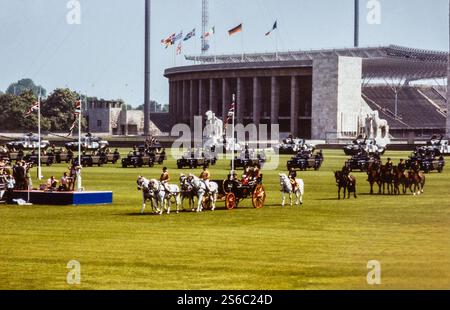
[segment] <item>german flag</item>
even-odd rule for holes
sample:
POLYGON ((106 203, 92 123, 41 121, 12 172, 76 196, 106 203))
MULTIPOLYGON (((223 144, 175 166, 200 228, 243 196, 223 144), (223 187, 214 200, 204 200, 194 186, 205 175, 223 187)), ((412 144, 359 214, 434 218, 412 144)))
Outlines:
POLYGON ((243 29, 243 24, 241 24, 237 26, 228 31, 229 35, 230 36, 234 35, 242 31, 243 29))

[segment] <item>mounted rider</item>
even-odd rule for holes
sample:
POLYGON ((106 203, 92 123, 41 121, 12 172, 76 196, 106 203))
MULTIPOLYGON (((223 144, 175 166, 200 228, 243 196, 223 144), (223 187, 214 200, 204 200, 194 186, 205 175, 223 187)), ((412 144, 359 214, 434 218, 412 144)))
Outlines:
POLYGON ((162 173, 160 177, 160 181, 163 186, 166 193, 170 194, 170 191, 169 184, 168 184, 170 180, 170 175, 167 167, 164 167, 162 171, 162 173))
POLYGON ((400 159, 400 163, 398 165, 398 170, 402 173, 404 173, 406 170, 406 165, 404 159, 400 159))
POLYGON ((210 192, 211 190, 210 185, 211 173, 209 172, 207 167, 205 166, 199 177, 200 179, 205 185, 207 192, 210 192))
POLYGON ((297 180, 296 182, 297 177, 297 173, 295 169, 293 168, 291 168, 288 175, 290 181, 294 192, 295 190, 296 192, 297 184, 297 180))
POLYGON ((386 166, 387 171, 392 171, 394 165, 391 159, 392 158, 388 158, 385 166, 386 166))

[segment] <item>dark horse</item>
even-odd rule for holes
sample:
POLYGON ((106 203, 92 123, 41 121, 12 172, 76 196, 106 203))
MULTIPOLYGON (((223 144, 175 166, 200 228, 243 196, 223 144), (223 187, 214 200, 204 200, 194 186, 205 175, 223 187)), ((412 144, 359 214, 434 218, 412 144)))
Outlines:
POLYGON ((349 200, 352 192, 354 193, 354 198, 357 198, 356 187, 356 178, 346 173, 341 171, 337 171, 336 173, 335 171, 335 177, 338 188, 338 198, 340 201, 341 197, 341 191, 343 188, 344 192, 344 200, 346 197, 348 191, 348 198, 349 200))
POLYGON ((380 171, 381 171, 380 175, 383 192, 383 194, 386 194, 386 186, 389 195, 394 194, 394 183, 393 185, 394 179, 393 168, 386 165, 382 165, 380 171))
POLYGON ((415 195, 414 196, 423 194, 426 180, 424 173, 411 170, 408 174, 408 178, 411 192, 415 195), (413 187, 414 185, 414 189, 413 191, 413 187))
POLYGON ((370 185, 370 194, 372 195, 374 194, 374 190, 373 188, 375 184, 377 184, 379 189, 378 193, 381 194, 381 184, 380 167, 379 163, 370 163, 368 167, 368 181, 370 185))

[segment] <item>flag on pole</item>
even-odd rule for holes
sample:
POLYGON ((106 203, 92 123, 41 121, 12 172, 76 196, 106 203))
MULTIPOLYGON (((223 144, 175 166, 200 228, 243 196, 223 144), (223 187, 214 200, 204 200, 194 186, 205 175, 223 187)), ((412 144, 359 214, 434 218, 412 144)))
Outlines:
POLYGON ((74 116, 74 120, 69 130, 68 138, 70 135, 71 137, 76 126, 81 113, 81 99, 80 99, 76 101, 74 105, 75 110, 73 114, 74 116))
POLYGON ((34 103, 33 104, 30 108, 25 115, 25 117, 26 117, 30 116, 33 112, 39 110, 40 105, 39 101, 34 103))
POLYGON ((210 30, 203 34, 202 38, 204 39, 208 39, 207 38, 214 35, 215 33, 215 26, 213 26, 210 30))
POLYGON ((176 35, 174 32, 173 34, 166 38, 161 40, 161 44, 165 45, 165 47, 166 49, 172 45, 174 44, 174 39, 176 35))
POLYGON ((227 118, 224 125, 224 130, 226 136, 227 129, 227 125, 229 125, 230 121, 234 118, 235 112, 235 103, 233 102, 229 111, 227 115, 227 118))
POLYGON ((277 26, 277 22, 276 20, 271 30, 264 35, 267 36, 271 35, 272 32, 278 28, 277 26))
POLYGON ((181 55, 182 53, 182 42, 180 42, 177 47, 176 51, 176 55, 181 55))
POLYGON ((233 28, 228 31, 229 35, 230 36, 234 35, 240 32, 242 32, 243 28, 243 24, 241 24, 233 28))
POLYGON ((178 41, 183 39, 183 32, 181 31, 180 33, 175 36, 174 35, 173 42, 172 44, 174 44, 178 41))
POLYGON ((192 31, 187 34, 183 40, 183 41, 187 41, 196 36, 196 31, 195 27, 192 31))

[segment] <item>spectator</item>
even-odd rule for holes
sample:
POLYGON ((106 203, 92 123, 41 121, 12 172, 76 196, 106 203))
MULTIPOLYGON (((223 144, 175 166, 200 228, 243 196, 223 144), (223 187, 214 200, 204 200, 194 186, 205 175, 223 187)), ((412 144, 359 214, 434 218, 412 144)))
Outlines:
POLYGON ((59 183, 54 176, 51 176, 51 178, 47 180, 46 186, 47 188, 47 190, 52 191, 56 190, 58 183, 59 183))
POLYGON ((60 182, 59 191, 69 191, 70 189, 70 183, 71 179, 69 177, 67 172, 64 172, 63 176, 61 177, 60 182))
POLYGON ((6 186, 7 190, 6 195, 6 200, 8 204, 11 204, 13 199, 13 194, 15 186, 16 183, 14 178, 10 175, 7 175, 6 178, 6 186))

